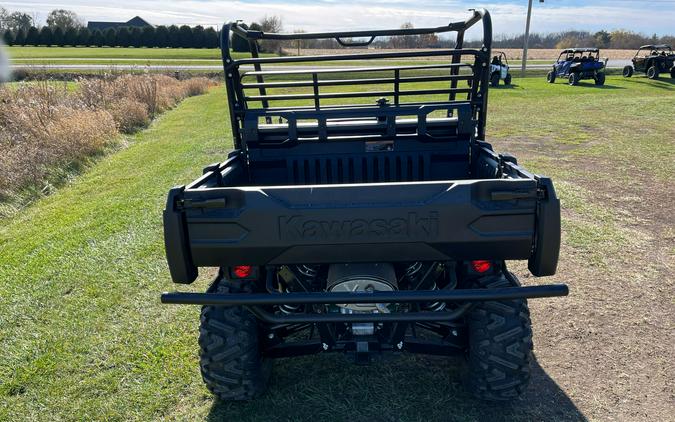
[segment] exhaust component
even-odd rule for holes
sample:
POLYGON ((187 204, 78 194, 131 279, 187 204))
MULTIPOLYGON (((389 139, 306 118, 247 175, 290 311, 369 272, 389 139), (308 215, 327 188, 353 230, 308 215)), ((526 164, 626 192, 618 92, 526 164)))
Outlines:
MULTIPOLYGON (((357 263, 355 264, 331 264, 328 271, 326 290, 333 293, 359 293, 390 292, 398 289, 395 271, 393 265, 388 263, 383 263, 365 264, 357 263)), ((358 312, 382 312, 381 308, 387 306, 383 304, 369 303, 353 303, 349 304, 338 304, 339 307, 348 309, 358 312)))

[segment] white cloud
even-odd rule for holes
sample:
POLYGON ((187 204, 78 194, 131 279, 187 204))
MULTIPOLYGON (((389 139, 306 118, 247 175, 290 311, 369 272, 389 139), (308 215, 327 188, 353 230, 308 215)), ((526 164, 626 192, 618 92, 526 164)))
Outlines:
MULTIPOLYGON (((408 0, 371 0, 366 3, 347 0, 332 0, 314 1, 300 0, 284 2, 277 0, 247 1, 205 0, 176 1, 142 0, 119 0, 113 3, 98 1, 72 0, 44 0, 40 1, 25 0, 1 3, 5 8, 34 12, 43 20, 49 11, 55 8, 67 8, 75 11, 86 20, 127 20, 137 14, 155 24, 197 24, 218 26, 226 20, 241 19, 249 22, 266 15, 280 15, 287 30, 303 28, 310 31, 330 29, 383 28, 395 27, 406 21, 412 21, 416 26, 439 25, 468 16, 466 9, 471 2, 426 0, 412 2, 408 0)), ((663 34, 672 32, 672 24, 675 20, 675 8, 662 8, 659 13, 647 14, 630 3, 614 6, 604 2, 575 7, 549 3, 541 4, 535 2, 532 24, 533 32, 549 32, 575 28, 590 30, 623 28, 649 33, 663 34)), ((523 31, 525 18, 525 0, 520 4, 494 1, 480 4, 492 12, 495 33, 519 33, 523 31)))

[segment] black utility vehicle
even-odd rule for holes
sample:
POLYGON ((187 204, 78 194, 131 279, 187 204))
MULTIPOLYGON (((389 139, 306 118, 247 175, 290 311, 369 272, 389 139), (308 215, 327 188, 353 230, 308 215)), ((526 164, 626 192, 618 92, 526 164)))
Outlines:
POLYGON ((623 77, 631 77, 635 71, 644 72, 649 79, 658 79, 661 73, 669 73, 671 78, 675 78, 675 55, 670 45, 644 45, 639 48, 632 60, 632 65, 624 66, 623 73, 623 77))
POLYGON ((569 85, 578 85, 579 81, 586 79, 593 79, 596 85, 604 85, 605 79, 605 67, 606 61, 601 60, 599 54, 599 49, 595 48, 571 48, 562 50, 557 60, 552 66, 552 70, 548 72, 546 78, 549 83, 554 83, 557 77, 563 77, 567 78, 569 85))
POLYGON ((165 245, 173 282, 193 283, 200 267, 220 267, 218 275, 205 293, 164 293, 163 303, 203 305, 200 330, 201 370, 207 387, 222 400, 252 399, 266 389, 272 358, 342 351, 362 364, 385 353, 402 351, 440 355, 463 354, 467 357, 469 388, 482 399, 510 400, 525 390, 530 374, 532 335, 526 299, 567 295, 566 285, 523 286, 507 268, 504 260, 528 260, 533 275, 544 276, 555 274, 560 244, 560 207, 551 180, 525 171, 511 155, 497 153, 484 141, 491 56, 491 21, 487 11, 475 11, 467 20, 439 27, 351 32, 279 34, 247 30, 237 22, 223 26, 221 43, 235 148, 224 162, 207 166, 199 179, 170 191, 164 215, 165 245), (378 37, 417 35, 455 31, 458 41, 454 49, 312 56, 258 57, 257 40, 335 39, 344 46, 364 46, 378 37), (253 57, 234 61, 229 52, 230 34, 248 40, 253 57), (480 21, 483 25, 484 47, 475 49, 462 48, 465 31, 480 21), (415 60, 400 66, 389 61, 421 57, 448 60, 433 63, 415 60), (325 61, 341 62, 341 68, 310 65, 325 61), (372 67, 349 66, 349 62, 371 60, 372 67))

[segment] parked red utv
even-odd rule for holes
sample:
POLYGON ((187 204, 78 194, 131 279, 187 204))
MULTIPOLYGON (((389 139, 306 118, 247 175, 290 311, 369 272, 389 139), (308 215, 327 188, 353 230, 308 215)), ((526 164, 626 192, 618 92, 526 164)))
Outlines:
POLYGON ((210 165, 196 181, 170 190, 164 214, 165 247, 171 275, 175 283, 193 283, 200 267, 220 267, 218 275, 205 293, 174 292, 162 294, 162 303, 203 305, 199 339, 202 376, 208 388, 222 400, 246 400, 265 392, 274 358, 334 352, 346 353, 363 365, 377 355, 403 352, 466 356, 468 389, 483 399, 510 400, 522 393, 530 380, 532 334, 527 299, 568 295, 567 285, 523 285, 507 268, 506 260, 526 260, 534 276, 549 276, 556 272, 560 242, 560 206, 551 179, 528 172, 510 154, 497 154, 485 139, 490 73, 492 27, 489 13, 479 9, 464 21, 433 28, 282 34, 247 30, 237 22, 223 26, 221 44, 235 148, 223 162, 210 165), (433 33, 457 33, 456 48, 394 52, 382 51, 313 56, 258 57, 258 40, 334 39, 345 47, 368 45, 379 37, 414 36, 433 33), (230 36, 242 37, 250 46, 251 58, 235 60, 230 56, 230 36), (464 31, 482 22, 483 44, 481 48, 463 48, 464 31), (392 58, 362 68, 349 63, 392 58), (311 65, 327 61, 343 63, 340 68, 311 65), (429 62, 417 58, 443 59, 429 62))

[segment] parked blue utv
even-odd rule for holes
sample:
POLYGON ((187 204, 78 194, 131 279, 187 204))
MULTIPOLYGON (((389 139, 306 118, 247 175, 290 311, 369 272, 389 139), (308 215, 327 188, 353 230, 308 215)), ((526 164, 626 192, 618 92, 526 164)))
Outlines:
POLYGON ((563 77, 568 79, 569 85, 578 85, 579 81, 585 79, 593 79, 596 85, 600 86, 605 84, 605 72, 606 59, 601 61, 598 48, 571 48, 563 50, 547 75, 547 82, 554 83, 557 77, 563 77))

